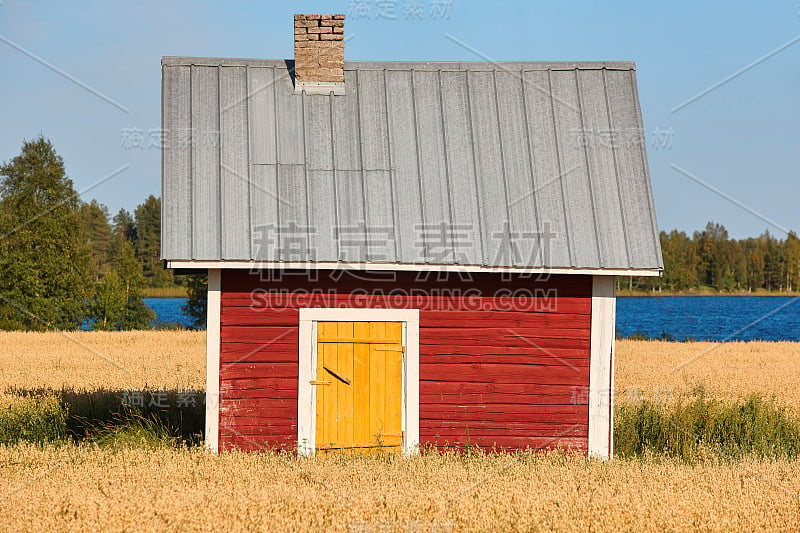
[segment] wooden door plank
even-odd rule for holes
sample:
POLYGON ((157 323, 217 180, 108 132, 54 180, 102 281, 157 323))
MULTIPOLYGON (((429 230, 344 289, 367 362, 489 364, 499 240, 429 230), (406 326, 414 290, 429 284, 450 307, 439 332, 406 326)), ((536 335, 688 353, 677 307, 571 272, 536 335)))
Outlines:
POLYGON ((385 322, 386 332, 386 338, 388 342, 395 344, 402 344, 402 322, 385 322))
MULTIPOLYGON (((378 436, 386 432, 386 366, 385 361, 387 352, 376 350, 382 345, 374 344, 370 344, 370 424, 371 440, 376 440, 378 436)), ((384 339, 386 327, 384 322, 370 322, 370 338, 384 339)))
MULTIPOLYGON (((370 349, 368 344, 359 343, 354 345, 353 375, 354 433, 354 442, 369 442, 371 438, 370 429, 370 349)), ((370 328, 368 323, 357 321, 354 325, 354 337, 365 338, 369 336, 370 328)))
MULTIPOLYGON (((353 388, 353 344, 337 344, 338 354, 336 372, 350 381, 350 385, 337 379, 338 417, 338 437, 337 442, 343 446, 347 446, 354 442, 354 420, 353 411, 354 407, 353 388)), ((353 336, 354 323, 350 322, 339 322, 337 334, 340 337, 353 336)))
MULTIPOLYGON (((332 384, 326 387, 325 395, 324 418, 325 433, 326 437, 323 443, 328 444, 338 443, 338 426, 337 422, 338 412, 338 380, 331 380, 332 384)), ((338 363, 338 344, 323 344, 324 350, 324 366, 335 368, 338 363)), ((326 379, 331 379, 325 371, 326 379)))
POLYGON ((402 428, 402 373, 403 359, 402 346, 402 323, 397 322, 385 323, 386 337, 393 340, 392 344, 383 345, 386 363, 386 375, 385 434, 384 445, 396 445, 401 442, 402 428))

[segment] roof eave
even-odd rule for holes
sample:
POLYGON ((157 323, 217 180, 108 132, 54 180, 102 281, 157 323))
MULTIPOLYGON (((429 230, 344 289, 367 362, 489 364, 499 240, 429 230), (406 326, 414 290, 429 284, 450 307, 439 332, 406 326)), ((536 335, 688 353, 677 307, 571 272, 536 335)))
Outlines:
POLYGON ((449 264, 391 263, 369 262, 347 262, 277 261, 234 260, 167 260, 167 267, 174 269, 256 269, 260 270, 277 269, 322 270, 361 270, 384 271, 412 271, 514 273, 565 275, 593 275, 655 277, 662 275, 663 268, 592 268, 570 267, 511 267, 449 264))

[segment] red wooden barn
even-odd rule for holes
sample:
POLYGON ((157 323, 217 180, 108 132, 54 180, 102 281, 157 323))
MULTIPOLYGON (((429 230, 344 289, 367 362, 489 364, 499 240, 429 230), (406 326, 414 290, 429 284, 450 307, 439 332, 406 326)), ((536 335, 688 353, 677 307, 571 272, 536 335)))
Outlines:
POLYGON ((208 273, 206 442, 210 449, 296 447, 304 455, 326 450, 398 449, 411 454, 420 446, 475 446, 512 449, 565 447, 606 458, 612 451, 615 288, 617 276, 657 276, 663 270, 633 63, 624 62, 344 62, 344 15, 297 15, 294 20, 295 60, 163 58, 163 257, 176 271, 208 273))

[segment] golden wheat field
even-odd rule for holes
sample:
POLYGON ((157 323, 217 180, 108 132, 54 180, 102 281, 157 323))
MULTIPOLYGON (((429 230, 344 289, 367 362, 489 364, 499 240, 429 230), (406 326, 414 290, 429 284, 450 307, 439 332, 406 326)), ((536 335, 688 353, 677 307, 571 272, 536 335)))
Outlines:
POLYGON ((1 528, 6 531, 219 531, 498 531, 672 531, 795 530, 800 519, 800 465, 796 462, 762 462, 689 466, 672 462, 616 461, 607 464, 553 453, 538 457, 493 456, 470 458, 430 455, 412 458, 295 460, 284 456, 229 454, 213 457, 199 450, 125 450, 114 453, 87 448, 38 449, 28 446, 0 450, 0 473, 5 491, 0 500, 1 528))
POLYGON ((672 391, 674 396, 690 391, 698 386, 704 387, 707 392, 718 398, 733 398, 754 393, 775 397, 778 401, 800 409, 800 343, 790 342, 731 342, 723 343, 701 342, 680 343, 659 341, 641 341, 617 340, 615 376, 618 397, 622 400, 638 389, 645 396, 672 391))
MULTIPOLYGON (((232 531, 266 530, 273 531, 333 530, 344 531, 599 530, 658 531, 798 530, 800 522, 800 460, 721 461, 713 458, 692 465, 669 459, 615 460, 605 463, 554 453, 539 455, 425 455, 409 458, 328 458, 297 460, 286 456, 228 453, 213 457, 201 449, 107 449, 87 444, 37 447, 32 445, 0 446, 0 531, 88 530, 183 531, 219 529, 223 523, 232 531)), ((18 388, 134 389, 139 388, 202 389, 204 385, 204 333, 170 331, 118 333, 0 333, 0 391, 18 388)), ((633 389, 645 396, 669 389, 676 395, 702 384, 709 393, 723 397, 758 392, 800 407, 800 343, 674 343, 655 341, 618 341, 615 373, 621 400, 633 389)))
POLYGON ((35 388, 40 387, 59 389, 63 386, 84 389, 104 387, 109 389, 154 388, 205 388, 205 332, 181 331, 87 332, 0 332, 0 390, 15 387, 35 388))

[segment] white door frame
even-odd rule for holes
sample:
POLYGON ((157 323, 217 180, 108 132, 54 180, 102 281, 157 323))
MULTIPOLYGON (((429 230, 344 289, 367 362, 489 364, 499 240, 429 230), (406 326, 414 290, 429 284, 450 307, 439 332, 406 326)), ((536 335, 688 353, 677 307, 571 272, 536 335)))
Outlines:
POLYGON ((409 455, 417 452, 419 444, 419 309, 355 309, 333 308, 300 308, 299 313, 299 352, 297 440, 299 455, 310 456, 314 454, 316 445, 316 388, 309 383, 316 379, 317 357, 316 323, 322 321, 347 322, 403 322, 403 341, 405 348, 405 355, 403 363, 403 385, 402 425, 404 433, 403 454, 409 455))

